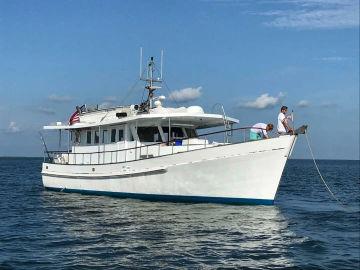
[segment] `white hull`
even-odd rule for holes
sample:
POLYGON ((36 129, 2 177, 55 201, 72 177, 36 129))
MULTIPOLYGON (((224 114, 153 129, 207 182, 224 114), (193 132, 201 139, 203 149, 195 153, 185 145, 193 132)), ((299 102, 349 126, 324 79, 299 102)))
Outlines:
POLYGON ((225 145, 136 161, 101 165, 68 165, 44 163, 42 172, 44 188, 73 192, 103 194, 126 197, 160 200, 238 203, 272 204, 276 194, 284 167, 295 143, 297 137, 288 135, 272 139, 225 145))

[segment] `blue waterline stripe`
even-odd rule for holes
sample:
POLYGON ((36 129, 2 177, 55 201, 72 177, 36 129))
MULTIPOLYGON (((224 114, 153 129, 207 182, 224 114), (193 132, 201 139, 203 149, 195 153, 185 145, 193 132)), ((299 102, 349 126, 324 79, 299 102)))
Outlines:
POLYGON ((172 195, 144 194, 132 193, 119 192, 97 191, 88 190, 70 189, 55 188, 51 187, 46 187, 47 190, 58 191, 73 193, 77 193, 89 195, 102 195, 114 197, 127 198, 131 198, 150 201, 158 201, 179 202, 202 203, 214 203, 225 204, 248 205, 274 205, 274 200, 263 199, 241 198, 212 197, 202 196, 194 196, 172 195))

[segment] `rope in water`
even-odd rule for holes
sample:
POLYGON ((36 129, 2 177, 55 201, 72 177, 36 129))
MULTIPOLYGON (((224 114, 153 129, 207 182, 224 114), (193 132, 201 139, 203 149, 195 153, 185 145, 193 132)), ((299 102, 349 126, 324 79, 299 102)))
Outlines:
POLYGON ((340 201, 334 194, 329 187, 323 177, 316 162, 312 149, 310 145, 309 139, 307 133, 305 133, 305 135, 309 150, 313 160, 314 164, 321 179, 323 183, 333 199, 335 199, 339 204, 345 208, 345 204, 340 201))

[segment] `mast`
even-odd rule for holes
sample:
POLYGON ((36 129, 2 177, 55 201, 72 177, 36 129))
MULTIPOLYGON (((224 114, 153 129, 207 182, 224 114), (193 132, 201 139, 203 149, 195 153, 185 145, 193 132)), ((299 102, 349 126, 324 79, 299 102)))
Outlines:
MULTIPOLYGON (((145 89, 149 91, 148 92, 147 100, 141 103, 140 107, 140 111, 147 112, 153 107, 154 93, 154 91, 161 88, 162 87, 158 84, 161 84, 163 80, 162 77, 162 65, 163 51, 161 51, 161 62, 160 77, 155 78, 158 71, 155 64, 154 57, 150 57, 150 59, 147 66, 146 78, 144 78, 141 73, 140 76, 140 80, 144 81, 146 82, 145 87, 145 89)), ((140 52, 142 58, 142 48, 140 52)), ((142 59, 141 59, 140 63, 142 63, 142 59)))

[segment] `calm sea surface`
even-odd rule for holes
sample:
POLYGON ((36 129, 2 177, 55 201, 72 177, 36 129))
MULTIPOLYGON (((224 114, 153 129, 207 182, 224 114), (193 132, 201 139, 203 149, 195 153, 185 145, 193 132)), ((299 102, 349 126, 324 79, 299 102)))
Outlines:
POLYGON ((150 202, 136 200, 43 191, 40 172, 42 159, 32 158, 0 158, 0 269, 221 269, 359 269, 360 236, 359 221, 360 216, 359 203, 360 198, 359 161, 319 161, 319 167, 333 192, 347 205, 345 209, 332 200, 321 183, 311 160, 290 160, 284 172, 276 201, 274 206, 233 206, 229 205, 150 202))

